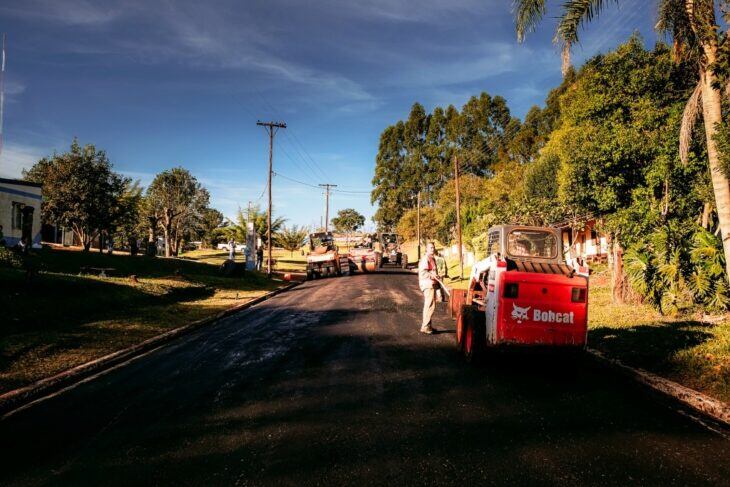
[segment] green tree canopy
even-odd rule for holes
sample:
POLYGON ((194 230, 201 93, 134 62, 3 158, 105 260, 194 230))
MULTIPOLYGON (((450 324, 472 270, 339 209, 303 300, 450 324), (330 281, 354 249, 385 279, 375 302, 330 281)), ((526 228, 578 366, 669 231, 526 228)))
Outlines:
POLYGON ((147 189, 146 196, 148 211, 156 217, 165 239, 165 256, 177 255, 182 241, 191 237, 198 226, 209 203, 209 193, 188 170, 181 167, 177 167, 158 174, 147 189))
POLYGON ((359 228, 363 226, 365 222, 365 217, 354 209, 350 208, 339 210, 337 216, 331 220, 336 231, 342 232, 348 234, 354 232, 359 228))
POLYGON ((97 150, 94 145, 88 144, 82 147, 75 138, 68 152, 57 154, 42 159, 22 174, 26 180, 43 184, 42 218, 46 222, 71 228, 87 252, 93 240, 103 231, 110 231, 122 222, 136 206, 136 195, 131 179, 124 177, 113 171, 112 164, 103 150, 97 150))

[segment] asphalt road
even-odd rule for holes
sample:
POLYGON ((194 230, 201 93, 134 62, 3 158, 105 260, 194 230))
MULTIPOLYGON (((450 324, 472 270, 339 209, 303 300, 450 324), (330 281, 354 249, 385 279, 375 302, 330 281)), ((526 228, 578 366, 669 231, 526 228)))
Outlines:
POLYGON ((453 350, 453 324, 442 309, 435 326, 444 332, 430 337, 417 333, 420 302, 415 276, 379 274, 313 281, 189 336, 114 371, 0 421, 0 485, 72 484, 281 485, 403 484, 438 485, 510 484, 563 485, 730 485, 730 441, 654 401, 622 379, 581 362, 556 364, 550 356, 528 361, 523 357, 509 357, 476 368, 463 363, 453 350))

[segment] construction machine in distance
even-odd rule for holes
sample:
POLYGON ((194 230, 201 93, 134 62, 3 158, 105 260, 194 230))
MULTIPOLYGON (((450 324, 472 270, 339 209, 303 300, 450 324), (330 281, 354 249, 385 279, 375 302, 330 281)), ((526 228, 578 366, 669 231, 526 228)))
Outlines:
POLYGON ((400 235, 393 233, 380 233, 377 238, 382 242, 383 250, 382 260, 380 264, 382 266, 394 266, 406 269, 408 265, 408 258, 406 253, 402 252, 401 247, 403 241, 400 235))
POLYGON ((372 238, 371 236, 367 236, 354 245, 349 252, 349 258, 352 268, 356 269, 362 272, 374 272, 377 268, 377 260, 372 238))
POLYGON ((349 275, 350 271, 350 264, 347 254, 340 254, 337 246, 335 245, 333 236, 331 232, 317 232, 309 235, 309 251, 306 257, 307 261, 306 272, 308 280, 323 277, 349 275))

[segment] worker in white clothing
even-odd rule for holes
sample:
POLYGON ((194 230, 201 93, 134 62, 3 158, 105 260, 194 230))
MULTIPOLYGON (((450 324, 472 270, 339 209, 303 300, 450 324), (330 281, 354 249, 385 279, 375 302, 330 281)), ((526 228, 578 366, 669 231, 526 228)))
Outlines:
POLYGON ((431 335, 434 331, 432 327, 432 316, 435 310, 435 289, 438 285, 438 274, 435 256, 435 247, 433 243, 429 242, 426 247, 426 252, 419 263, 418 270, 419 286, 424 295, 424 302, 421 327, 420 332, 431 335))

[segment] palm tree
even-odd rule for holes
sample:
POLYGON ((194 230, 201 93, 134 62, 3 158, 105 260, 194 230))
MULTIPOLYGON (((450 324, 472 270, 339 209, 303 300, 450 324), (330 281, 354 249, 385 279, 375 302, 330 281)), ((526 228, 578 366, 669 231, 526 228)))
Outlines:
POLYGON ((293 252, 301 248, 304 244, 304 242, 308 235, 308 227, 298 227, 296 224, 290 227, 283 226, 276 234, 273 241, 278 246, 286 250, 290 251, 290 257, 293 256, 293 252))
MULTIPOLYGON (((714 0, 660 0, 658 4, 658 16, 657 29, 672 37, 675 59, 693 61, 698 71, 698 83, 685 108, 680 135, 680 157, 686 161, 695 122, 701 113, 704 121, 708 159, 725 259, 726 278, 730 280, 730 182, 721 167, 716 138, 717 128, 722 121, 722 94, 717 85, 717 77, 711 68, 717 60, 721 43, 724 39, 716 21, 714 0)), ((563 48, 563 72, 570 66, 570 49, 578 40, 578 30, 584 22, 590 22, 609 3, 619 3, 619 0, 567 0, 563 5, 554 40, 563 48)), ((546 0, 513 0, 518 41, 522 41, 526 33, 533 30, 545 14, 546 0)))
MULTIPOLYGON (((229 219, 227 224, 223 231, 224 235, 229 239, 233 239, 239 242, 245 242, 247 233, 247 225, 249 221, 253 223, 255 233, 259 236, 264 244, 266 243, 267 219, 266 211, 262 211, 258 205, 253 205, 245 211, 239 207, 235 221, 229 219)), ((272 225, 271 231, 274 236, 285 223, 286 219, 282 217, 277 217, 272 219, 272 225)))

